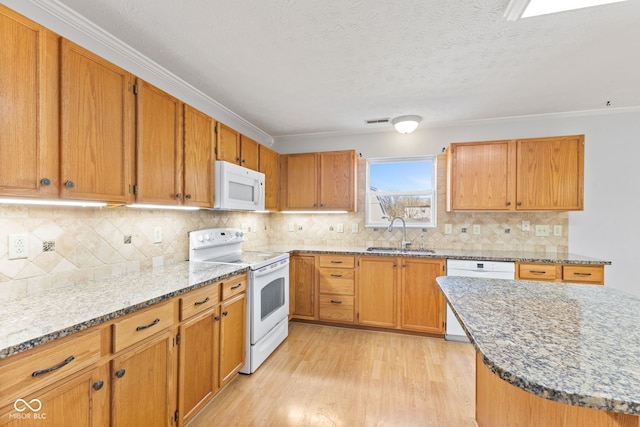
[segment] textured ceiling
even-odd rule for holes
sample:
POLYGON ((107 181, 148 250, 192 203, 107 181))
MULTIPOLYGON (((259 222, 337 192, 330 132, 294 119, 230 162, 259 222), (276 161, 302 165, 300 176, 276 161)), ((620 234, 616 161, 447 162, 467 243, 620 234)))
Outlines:
POLYGON ((509 0, 208 0, 59 0, 65 4, 272 136, 369 129, 364 120, 410 114, 423 115, 423 126, 462 121, 550 113, 602 109, 609 100, 614 108, 640 106, 640 0, 508 22, 502 16, 509 0))

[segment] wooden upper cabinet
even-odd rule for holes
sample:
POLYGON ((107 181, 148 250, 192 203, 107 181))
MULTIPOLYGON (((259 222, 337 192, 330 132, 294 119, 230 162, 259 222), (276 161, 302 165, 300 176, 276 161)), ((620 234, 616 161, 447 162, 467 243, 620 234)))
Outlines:
POLYGON ((218 122, 216 126, 216 159, 236 164, 240 164, 241 157, 240 154, 240 133, 220 122, 218 122))
POLYGON ((279 160, 281 155, 263 145, 259 145, 259 171, 265 174, 265 210, 277 210, 279 207, 279 193, 280 173, 279 160))
POLYGON ((318 161, 316 153, 302 153, 300 154, 291 154, 284 156, 283 168, 282 173, 285 184, 283 188, 282 201, 284 205, 283 209, 317 209, 318 191, 317 179, 318 173, 318 161))
POLYGON ((0 195, 15 196, 57 197, 59 184, 58 171, 58 148, 59 134, 58 121, 59 37, 43 27, 0 5, 0 89, 0 115, 1 119, 0 136, 0 195))
POLYGON ((182 140, 182 118, 183 104, 179 100, 144 81, 137 79, 137 107, 136 111, 137 149, 137 160, 136 201, 140 203, 175 204, 181 204, 183 199, 182 180, 183 151, 182 140))
POLYGON ((250 169, 258 171, 259 169, 259 148, 260 144, 254 140, 241 134, 240 153, 240 163, 241 165, 250 169))
POLYGON ((501 141, 492 141, 472 143, 452 143, 447 151, 447 210, 505 210, 510 211, 553 210, 566 211, 583 209, 584 156, 584 135, 577 135, 501 141))
POLYGON ((351 211, 355 211, 355 185, 356 155, 355 151, 341 151, 325 152, 319 153, 319 167, 320 171, 319 180, 319 205, 320 209, 343 209, 351 211))
POLYGON ((516 183, 517 209, 528 210, 581 210, 585 207, 583 202, 584 162, 584 135, 517 140, 517 179, 516 183))
POLYGON ((281 174, 283 180, 281 201, 283 209, 341 210, 356 211, 356 178, 357 174, 356 159, 356 152, 352 150, 327 152, 291 154, 282 157, 281 174))
POLYGON ((184 204, 189 206, 208 207, 213 207, 213 157, 214 129, 215 123, 213 119, 205 114, 185 104, 184 111, 184 204))
POLYGON ((450 209, 455 210, 475 209, 492 210, 512 210, 514 195, 511 194, 513 186, 513 163, 511 159, 513 155, 513 146, 511 141, 492 141, 490 142, 459 144, 451 144, 447 152, 448 164, 448 176, 455 177, 447 187, 450 199, 450 209))
POLYGON ((131 201, 134 160, 134 109, 133 78, 131 74, 96 55, 63 38, 61 42, 61 68, 60 91, 61 104, 60 177, 61 184, 60 197, 69 199, 98 200, 114 203, 126 203, 131 201))

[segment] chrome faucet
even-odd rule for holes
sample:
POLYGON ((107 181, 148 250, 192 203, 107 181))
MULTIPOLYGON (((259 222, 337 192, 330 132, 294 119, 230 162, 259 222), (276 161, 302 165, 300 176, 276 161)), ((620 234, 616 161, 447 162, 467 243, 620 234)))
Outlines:
POLYGON ((407 249, 407 245, 408 246, 412 244, 410 241, 407 241, 406 223, 404 219, 402 217, 398 216, 394 216, 391 220, 388 230, 390 233, 392 230, 393 225, 396 219, 398 219, 402 221, 403 231, 403 236, 401 244, 401 249, 407 249))

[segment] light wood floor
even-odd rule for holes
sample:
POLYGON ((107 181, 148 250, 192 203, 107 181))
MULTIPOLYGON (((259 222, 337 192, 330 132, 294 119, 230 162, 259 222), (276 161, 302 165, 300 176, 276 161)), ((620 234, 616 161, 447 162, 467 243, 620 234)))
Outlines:
POLYGON ((254 374, 238 376, 209 403, 187 426, 192 427, 206 427, 214 425, 235 426, 426 426, 448 427, 475 426, 474 417, 475 353, 471 344, 445 341, 441 339, 390 333, 342 328, 291 322, 289 326, 289 337, 254 374))

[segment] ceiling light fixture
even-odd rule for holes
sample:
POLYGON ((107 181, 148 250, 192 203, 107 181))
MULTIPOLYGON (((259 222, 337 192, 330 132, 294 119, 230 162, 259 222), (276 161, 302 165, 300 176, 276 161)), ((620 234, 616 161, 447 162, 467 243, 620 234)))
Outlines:
POLYGON ((521 18, 525 18, 583 8, 619 2, 626 0, 556 0, 552 1, 546 0, 511 0, 508 5, 503 16, 510 21, 515 21, 521 18))
POLYGON ((422 117, 415 115, 407 115, 403 116, 397 117, 391 120, 391 122, 399 133, 405 134, 409 134, 415 130, 422 119, 422 117))

